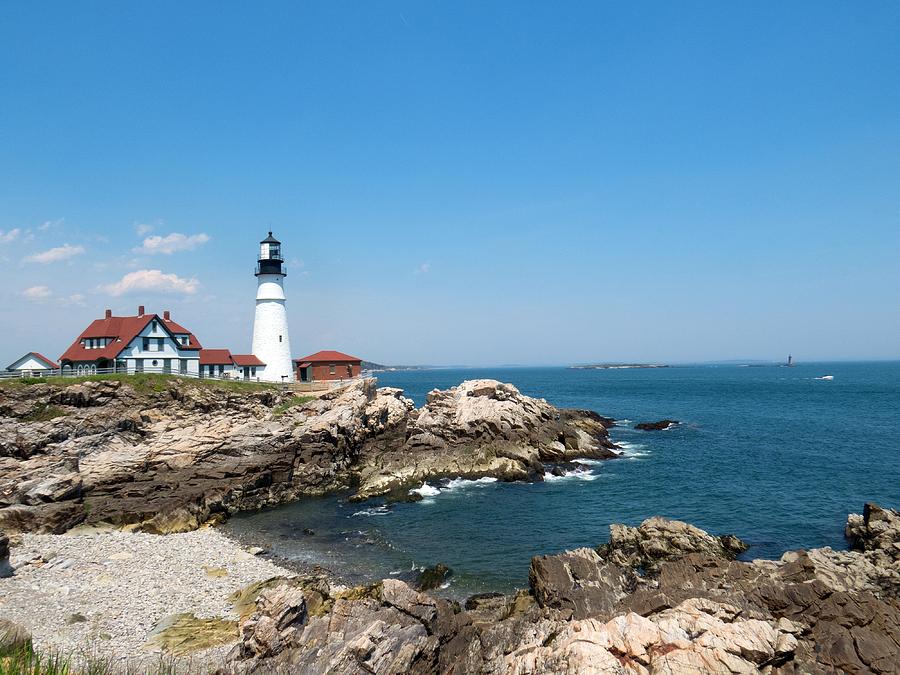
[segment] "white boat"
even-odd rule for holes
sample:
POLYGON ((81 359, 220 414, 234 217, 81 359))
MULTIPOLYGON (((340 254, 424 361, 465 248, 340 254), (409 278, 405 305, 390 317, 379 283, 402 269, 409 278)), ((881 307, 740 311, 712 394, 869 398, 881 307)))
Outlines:
POLYGON ((813 379, 820 380, 827 380, 829 381, 834 379, 834 375, 824 375, 826 376, 817 377, 813 379))

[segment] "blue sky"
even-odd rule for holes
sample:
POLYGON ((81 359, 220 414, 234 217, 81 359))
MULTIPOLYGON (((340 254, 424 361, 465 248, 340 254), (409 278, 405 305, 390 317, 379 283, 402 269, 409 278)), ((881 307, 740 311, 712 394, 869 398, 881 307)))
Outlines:
POLYGON ((109 306, 118 313, 170 310, 208 346, 250 349, 256 244, 270 227, 284 243, 292 346, 297 356, 331 347, 385 363, 481 364, 782 358, 790 351, 799 359, 900 358, 900 5, 894 2, 686 3, 425 3, 411 2, 4 3, 0 8, 0 357, 4 364, 31 349, 57 357, 85 325, 109 306))

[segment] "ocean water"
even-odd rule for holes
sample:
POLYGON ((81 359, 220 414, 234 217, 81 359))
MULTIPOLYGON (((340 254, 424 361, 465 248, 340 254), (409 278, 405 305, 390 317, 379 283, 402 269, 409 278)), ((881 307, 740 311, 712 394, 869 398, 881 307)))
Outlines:
POLYGON ((844 548, 843 525, 848 512, 860 512, 865 500, 900 508, 900 362, 800 364, 793 368, 771 367, 708 366, 621 370, 576 370, 559 368, 457 369, 379 373, 379 385, 400 387, 421 406, 429 389, 450 387, 466 379, 489 377, 515 384, 525 394, 542 397, 557 406, 587 408, 621 420, 610 435, 626 449, 624 458, 590 464, 589 470, 539 483, 503 483, 489 480, 434 483, 422 486, 423 501, 386 506, 377 502, 349 503, 343 494, 307 501, 234 517, 225 527, 271 546, 274 554, 306 563, 319 563, 359 581, 409 574, 411 569, 442 562, 455 570, 446 593, 457 596, 526 586, 530 557, 582 546, 595 546, 607 540, 609 523, 636 524, 653 514, 682 519, 715 533, 735 533, 752 545, 745 558, 776 558, 789 549, 823 546, 844 548), (634 431, 635 422, 677 418, 684 424, 665 432, 634 431), (833 381, 815 378, 833 374, 833 381))

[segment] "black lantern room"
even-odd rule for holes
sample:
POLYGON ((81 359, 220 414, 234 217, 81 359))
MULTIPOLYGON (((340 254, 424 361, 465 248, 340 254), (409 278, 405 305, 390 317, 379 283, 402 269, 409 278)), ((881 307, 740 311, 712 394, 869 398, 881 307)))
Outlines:
POLYGON ((270 274, 286 275, 286 271, 283 268, 283 258, 281 252, 281 242, 274 238, 270 230, 267 237, 260 242, 260 251, 255 275, 270 274))

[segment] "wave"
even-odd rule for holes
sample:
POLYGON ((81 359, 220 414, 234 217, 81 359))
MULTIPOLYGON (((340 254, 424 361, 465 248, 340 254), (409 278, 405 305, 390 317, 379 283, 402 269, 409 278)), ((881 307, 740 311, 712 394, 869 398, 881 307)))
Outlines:
POLYGON ((576 468, 564 471, 562 475, 556 475, 548 472, 544 476, 544 480, 548 482, 552 482, 569 479, 577 479, 587 481, 592 481, 597 479, 599 475, 589 468, 585 467, 576 467, 576 468))
POLYGON ((652 453, 645 449, 648 447, 644 444, 624 442, 616 442, 622 451, 621 456, 627 459, 640 459, 648 456, 652 453))
POLYGON ((415 493, 420 495, 424 498, 417 503, 424 504, 434 504, 433 498, 442 494, 479 486, 483 486, 498 482, 498 478, 488 476, 477 479, 469 479, 459 478, 442 480, 438 485, 432 485, 425 481, 421 487, 410 490, 410 493, 415 493))
POLYGON ((353 513, 352 516, 382 516, 387 515, 391 512, 390 508, 384 505, 378 505, 380 506, 375 506, 359 511, 353 513))
POLYGON ((410 490, 410 493, 415 493, 420 495, 423 497, 435 496, 440 494, 441 490, 425 482, 421 487, 410 490))
POLYGON ((446 482, 442 489, 445 491, 451 491, 481 485, 485 485, 498 482, 496 477, 487 476, 477 479, 466 479, 460 478, 452 479, 446 482))

